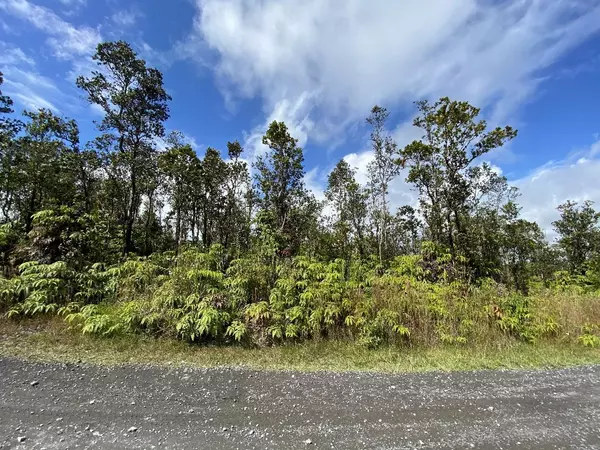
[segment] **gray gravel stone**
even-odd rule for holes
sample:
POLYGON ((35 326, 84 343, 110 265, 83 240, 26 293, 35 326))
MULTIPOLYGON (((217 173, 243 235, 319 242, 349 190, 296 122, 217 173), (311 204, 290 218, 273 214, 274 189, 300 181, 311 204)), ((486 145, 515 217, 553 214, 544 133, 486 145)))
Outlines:
POLYGON ((206 369, 139 366, 104 367, 75 364, 41 364, 0 357, 0 448, 16 448, 16 436, 27 437, 17 448, 76 449, 93 448, 103 450, 164 448, 169 449, 295 449, 307 446, 318 449, 448 449, 452 448, 539 449, 600 449, 600 366, 545 371, 492 371, 391 375, 368 373, 317 373, 254 371, 231 368, 206 369), (38 380, 43 388, 32 390, 22 379, 38 380), (91 397, 97 400, 93 406, 88 403, 91 397), (181 380, 183 372, 190 379, 181 380))

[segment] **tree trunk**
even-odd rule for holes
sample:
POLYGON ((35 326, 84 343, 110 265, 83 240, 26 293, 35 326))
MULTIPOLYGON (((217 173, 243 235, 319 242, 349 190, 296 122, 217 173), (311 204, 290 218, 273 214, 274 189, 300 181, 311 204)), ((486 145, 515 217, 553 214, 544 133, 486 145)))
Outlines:
POLYGON ((178 254, 181 240, 181 208, 178 206, 176 210, 176 228, 175 232, 176 248, 176 254, 178 254))
POLYGON ((132 170, 131 175, 131 196, 129 208, 128 213, 126 219, 126 227, 124 247, 124 255, 128 255, 130 253, 134 251, 132 233, 133 235, 133 228, 135 219, 137 202, 137 184, 136 175, 134 170, 132 170))
POLYGON ((153 250, 151 247, 150 238, 150 229, 152 224, 152 220, 154 215, 153 206, 153 202, 154 192, 148 193, 148 210, 147 217, 145 225, 144 250, 146 255, 152 254, 153 250))

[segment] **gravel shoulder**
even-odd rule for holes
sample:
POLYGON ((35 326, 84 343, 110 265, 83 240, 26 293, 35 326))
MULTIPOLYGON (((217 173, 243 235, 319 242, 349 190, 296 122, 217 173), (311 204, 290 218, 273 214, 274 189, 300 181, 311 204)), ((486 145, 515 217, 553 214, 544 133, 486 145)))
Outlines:
POLYGON ((43 364, 2 357, 0 364, 0 448, 21 449, 143 449, 162 448, 185 449, 258 449, 337 448, 341 449, 514 448, 550 449, 563 448, 600 449, 600 366, 595 366, 549 371, 493 371, 394 375, 363 373, 316 373, 254 371, 243 369, 196 369, 135 366, 106 367, 71 364, 43 364))

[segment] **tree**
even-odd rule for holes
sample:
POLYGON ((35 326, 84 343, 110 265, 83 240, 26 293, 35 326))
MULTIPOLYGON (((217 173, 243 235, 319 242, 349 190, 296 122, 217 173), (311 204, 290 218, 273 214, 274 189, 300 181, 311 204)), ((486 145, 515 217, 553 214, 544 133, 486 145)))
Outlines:
MULTIPOLYGON (((0 90, 0 149, 4 150, 6 145, 14 138, 21 128, 21 122, 16 119, 6 116, 13 113, 13 102, 11 98, 3 94, 1 88, 0 90)), ((1 87, 4 81, 2 72, 0 72, 0 87, 1 87)))
POLYGON ((225 192, 225 185, 227 177, 227 165, 221 156, 219 151, 209 146, 201 163, 201 198, 200 203, 201 207, 202 227, 202 239, 204 246, 208 248, 214 243, 223 243, 220 225, 226 220, 224 216, 226 199, 225 192))
POLYGON ((159 156, 159 166, 165 178, 165 190, 170 203, 175 220, 175 247, 177 252, 180 245, 186 238, 186 228, 185 223, 186 219, 191 213, 193 209, 193 203, 194 185, 199 182, 200 161, 197 155, 190 145, 183 142, 181 135, 176 134, 172 134, 169 139, 170 145, 165 152, 159 156))
POLYGON ((504 256, 506 243, 504 234, 509 220, 516 220, 520 209, 515 202, 518 196, 518 189, 509 186, 506 178, 497 174, 488 163, 484 163, 479 166, 473 166, 468 169, 467 173, 472 193, 468 200, 466 214, 462 220, 465 231, 465 237, 460 251, 467 259, 474 278, 490 277, 498 281, 513 282, 503 277, 508 273, 505 269, 506 263, 504 256))
POLYGON ((23 225, 25 232, 30 232, 34 213, 43 209, 60 205, 73 206, 80 197, 77 183, 80 172, 78 159, 79 131, 75 121, 63 119, 45 108, 35 112, 25 112, 24 114, 29 120, 24 126, 24 135, 15 140, 14 147, 18 150, 12 161, 12 174, 7 174, 12 180, 12 191, 10 208, 19 222, 23 225))
POLYGON ((249 246, 250 222, 252 212, 251 183, 247 163, 240 159, 243 152, 243 148, 238 141, 227 143, 229 161, 227 165, 225 188, 225 220, 221 222, 222 227, 223 243, 224 247, 234 255, 239 255, 243 247, 249 246))
POLYGON ((47 264, 65 260, 71 267, 82 269, 87 265, 99 262, 114 261, 114 246, 105 244, 111 240, 104 220, 96 214, 84 214, 70 207, 61 205, 53 208, 39 211, 34 214, 32 230, 28 234, 28 243, 25 248, 29 259, 47 264))
POLYGON ((418 253, 420 245, 420 231, 422 227, 422 223, 417 216, 417 212, 412 206, 406 205, 399 208, 390 226, 392 231, 390 240, 392 241, 390 244, 393 249, 395 255, 405 255, 418 253))
POLYGON ((502 217, 504 221, 503 231, 503 256, 507 274, 505 281, 511 282, 516 289, 526 293, 528 289, 528 282, 532 275, 535 267, 535 263, 542 259, 546 245, 544 235, 538 224, 533 222, 518 218, 520 210, 514 202, 510 201, 502 210, 502 217))
POLYGON ((163 87, 163 78, 161 72, 154 68, 148 68, 145 61, 139 58, 127 43, 120 41, 99 44, 93 59, 102 68, 92 72, 91 77, 78 77, 77 86, 86 92, 89 102, 98 106, 104 111, 104 118, 98 125, 99 130, 104 134, 99 141, 99 147, 104 151, 110 180, 115 194, 119 194, 120 218, 124 238, 123 251, 126 254, 134 250, 133 235, 133 227, 139 212, 143 185, 152 174, 153 153, 155 152, 154 141, 164 135, 164 122, 170 117, 167 102, 171 99, 163 87))
POLYGON ((355 180, 355 172, 343 158, 338 163, 329 175, 328 180, 328 186, 325 192, 325 197, 333 206, 338 217, 334 225, 334 233, 341 253, 345 259, 349 259, 353 249, 357 249, 361 258, 366 257, 366 248, 365 223, 368 211, 367 200, 368 195, 355 180))
POLYGON ((552 223, 558 236, 557 244, 562 251, 567 263, 568 269, 572 274, 583 274, 586 268, 585 263, 593 257, 600 249, 600 229, 599 225, 600 213, 595 211, 593 207, 593 202, 586 200, 580 208, 576 202, 568 201, 557 208, 560 213, 560 219, 552 223))
POLYGON ((390 218, 387 196, 389 192, 389 183, 400 174, 403 163, 399 158, 399 154, 396 142, 386 133, 385 125, 390 113, 384 108, 375 105, 372 109, 367 121, 372 127, 370 138, 373 150, 373 161, 368 164, 369 184, 373 202, 380 264, 383 264, 383 258, 384 248, 387 243, 388 229, 390 218))
POLYGON ((269 147, 270 152, 259 157, 255 163, 257 188, 260 193, 261 219, 272 231, 275 235, 279 251, 285 254, 296 254, 307 235, 307 230, 314 219, 314 210, 311 206, 311 199, 304 186, 304 160, 302 148, 297 145, 298 141, 291 136, 285 124, 281 122, 273 121, 262 140, 263 144, 269 147))
MULTIPOLYGON (((13 102, 11 98, 3 94, 0 89, 0 209, 2 213, 2 221, 5 222, 12 220, 14 193, 18 176, 18 172, 15 168, 20 158, 20 153, 15 144, 16 137, 22 127, 21 122, 8 116, 14 112, 12 108, 13 102)), ((3 75, 0 71, 0 87, 3 83, 3 75)))
MULTIPOLYGON (((487 124, 484 120, 477 121, 480 110, 465 102, 450 101, 446 96, 432 104, 427 101, 416 102, 420 114, 414 121, 415 126, 422 129, 424 134, 421 140, 415 141, 407 146, 399 153, 409 167, 407 181, 415 186, 420 196, 420 206, 427 225, 427 233, 434 242, 448 248, 453 258, 464 253, 469 244, 467 236, 468 224, 474 197, 487 195, 486 190, 475 192, 475 183, 482 173, 473 165, 478 158, 503 145, 516 136, 517 131, 509 126, 486 132, 487 124)), ((492 188, 494 183, 487 183, 492 188)))

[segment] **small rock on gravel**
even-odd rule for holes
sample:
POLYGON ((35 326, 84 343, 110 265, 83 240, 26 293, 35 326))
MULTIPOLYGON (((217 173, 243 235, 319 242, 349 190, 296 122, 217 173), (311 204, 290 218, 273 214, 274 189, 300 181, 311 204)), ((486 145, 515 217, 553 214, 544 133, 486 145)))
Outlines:
POLYGON ((137 427, 132 426, 132 428, 131 426, 128 430, 128 433, 132 433, 137 431, 137 427))

